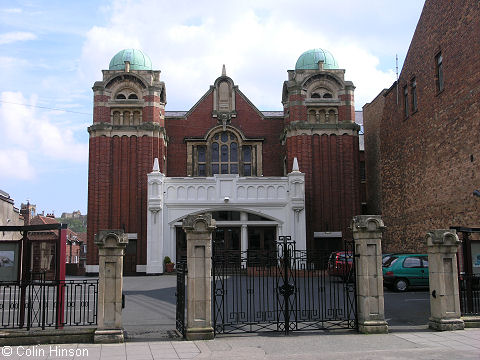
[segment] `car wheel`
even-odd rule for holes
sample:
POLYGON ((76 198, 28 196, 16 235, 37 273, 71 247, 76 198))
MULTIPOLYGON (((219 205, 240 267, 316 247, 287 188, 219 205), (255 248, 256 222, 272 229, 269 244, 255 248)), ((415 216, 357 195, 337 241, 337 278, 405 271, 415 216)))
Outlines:
POLYGON ((394 289, 399 292, 403 292, 407 290, 408 288, 408 281, 405 279, 399 278, 401 279, 397 279, 394 284, 394 289))

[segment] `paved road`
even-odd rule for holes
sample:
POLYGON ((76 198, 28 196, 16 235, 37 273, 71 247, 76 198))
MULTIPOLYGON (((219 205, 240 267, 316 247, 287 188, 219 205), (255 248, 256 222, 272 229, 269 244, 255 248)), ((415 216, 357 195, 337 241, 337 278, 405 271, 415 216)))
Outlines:
POLYGON ((397 330, 408 329, 412 330, 416 328, 426 328, 430 314, 429 292, 425 289, 419 290, 413 290, 402 293, 395 292, 385 289, 384 295, 385 301, 385 316, 391 330, 397 330))
POLYGON ((166 340, 176 336, 174 332, 175 327, 176 307, 176 275, 163 275, 161 276, 146 276, 124 277, 125 308, 123 312, 123 323, 129 340, 136 341, 140 339, 145 340, 166 340))

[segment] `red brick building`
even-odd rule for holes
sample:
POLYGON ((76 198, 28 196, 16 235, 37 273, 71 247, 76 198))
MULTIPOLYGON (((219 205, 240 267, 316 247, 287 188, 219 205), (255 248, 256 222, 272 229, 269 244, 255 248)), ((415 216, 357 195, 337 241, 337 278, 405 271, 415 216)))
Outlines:
POLYGON ((472 226, 480 224, 480 201, 473 196, 473 191, 480 188, 480 175, 478 162, 480 158, 480 47, 480 7, 477 0, 427 0, 413 36, 399 79, 389 89, 385 90, 371 103, 364 106, 364 115, 369 207, 375 212, 381 211, 387 230, 384 236, 384 250, 389 251, 425 251, 424 236, 428 230, 454 226, 472 226))
MULTIPOLYGON (((29 233, 29 239, 32 245, 31 254, 32 254, 31 265, 31 271, 35 273, 40 273, 45 272, 47 281, 55 278, 56 270, 56 252, 57 251, 58 230, 45 230, 43 231, 35 231, 29 233)), ((75 232, 67 228, 66 233, 66 251, 65 262, 68 275, 78 275, 84 271, 84 265, 80 266, 80 262, 82 253, 83 241, 75 232), (82 270, 78 271, 81 266, 82 270)), ((29 225, 59 224, 52 213, 45 216, 37 215, 29 220, 29 225)))
POLYGON ((175 259, 181 255, 183 238, 179 220, 189 212, 211 211, 217 220, 216 238, 221 237, 228 247, 237 249, 258 248, 269 249, 277 235, 290 235, 308 249, 337 249, 342 247, 341 239, 351 237, 349 226, 353 216, 361 213, 361 195, 359 133, 360 126, 355 123, 354 85, 344 79, 345 70, 340 69, 330 52, 319 49, 310 50, 300 55, 294 70, 289 70, 282 94, 283 111, 260 111, 227 75, 225 70, 198 102, 188 111, 166 112, 166 86, 160 79, 160 71, 153 70, 150 58, 138 50, 128 49, 120 52, 111 60, 109 70, 103 70, 103 80, 94 84, 94 119, 90 128, 87 272, 96 272, 98 268, 97 250, 94 244, 94 234, 103 229, 125 229, 130 239, 125 258, 126 273, 141 272, 154 273, 161 272, 159 263, 165 255, 175 259), (158 159, 152 177, 147 178, 154 164, 154 159, 158 159), (298 159, 299 170, 293 167, 294 158, 298 159))

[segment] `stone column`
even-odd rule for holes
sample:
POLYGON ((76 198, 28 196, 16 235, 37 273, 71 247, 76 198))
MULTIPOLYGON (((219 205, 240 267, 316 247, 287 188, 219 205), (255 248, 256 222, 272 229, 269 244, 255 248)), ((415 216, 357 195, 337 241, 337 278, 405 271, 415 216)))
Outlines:
POLYGON ((286 233, 292 234, 296 242, 296 250, 306 250, 306 239, 305 235, 306 231, 305 198, 305 174, 300 172, 297 158, 295 156, 293 160, 292 171, 287 175, 289 184, 289 206, 292 212, 289 218, 290 220, 287 224, 288 227, 285 230, 286 233))
POLYGON ((183 222, 183 228, 186 232, 187 244, 187 266, 188 270, 187 287, 187 319, 186 338, 189 340, 200 340, 213 339, 214 335, 212 324, 211 301, 211 287, 212 279, 211 275, 212 261, 212 233, 216 226, 211 214, 205 214, 201 215, 189 215, 183 222))
MULTIPOLYGON (((248 226, 245 224, 244 223, 241 227, 241 251, 243 252, 248 250, 248 226)), ((240 220, 244 222, 248 221, 248 214, 244 212, 241 212, 240 215, 240 220)))
POLYGON ((241 251, 244 252, 248 250, 248 226, 244 224, 242 225, 241 226, 241 251))
POLYGON ((124 337, 122 323, 122 296, 123 274, 123 259, 124 251, 128 242, 128 236, 121 230, 101 230, 95 236, 95 243, 98 247, 99 255, 99 274, 98 297, 98 327, 93 338, 95 343, 118 343, 124 341, 124 337))
POLYGON ((431 316, 429 319, 429 328, 441 331, 464 329, 464 323, 461 318, 458 280, 457 257, 458 246, 460 242, 455 230, 433 230, 427 234, 426 237, 429 265, 429 276, 430 298, 431 316))
POLYGON ((383 279, 382 264, 382 250, 381 246, 382 232, 385 227, 380 215, 361 215, 353 217, 352 226, 356 258, 355 258, 358 322, 359 332, 366 333, 388 333, 388 326, 385 320, 384 307, 383 279))
POLYGON ((158 158, 155 158, 152 172, 147 174, 148 182, 147 199, 148 197, 147 212, 147 259, 146 272, 148 275, 159 274, 163 273, 164 269, 163 270, 164 264, 163 262, 165 254, 173 258, 173 254, 169 253, 164 253, 164 246, 166 242, 163 235, 164 230, 163 227, 163 185, 165 176, 160 172, 158 158))

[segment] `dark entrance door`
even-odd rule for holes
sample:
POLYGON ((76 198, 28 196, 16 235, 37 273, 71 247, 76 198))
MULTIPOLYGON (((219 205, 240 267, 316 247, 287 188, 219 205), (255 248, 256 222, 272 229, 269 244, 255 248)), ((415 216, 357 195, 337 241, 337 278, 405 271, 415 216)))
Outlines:
POLYGON ((218 246, 224 250, 240 251, 240 247, 241 227, 217 227, 213 235, 213 240, 218 246))
POLYGON ((274 226, 266 227, 248 226, 248 249, 251 250, 269 252, 273 251, 275 247, 276 229, 274 226))
POLYGON ((319 266, 322 264, 326 266, 328 261, 329 256, 334 252, 340 251, 344 250, 344 240, 340 237, 319 237, 314 239, 314 251, 322 257, 316 260, 319 266))
POLYGON ((135 275, 136 271, 137 259, 137 240, 129 240, 129 241, 127 245, 123 262, 123 275, 135 275))

